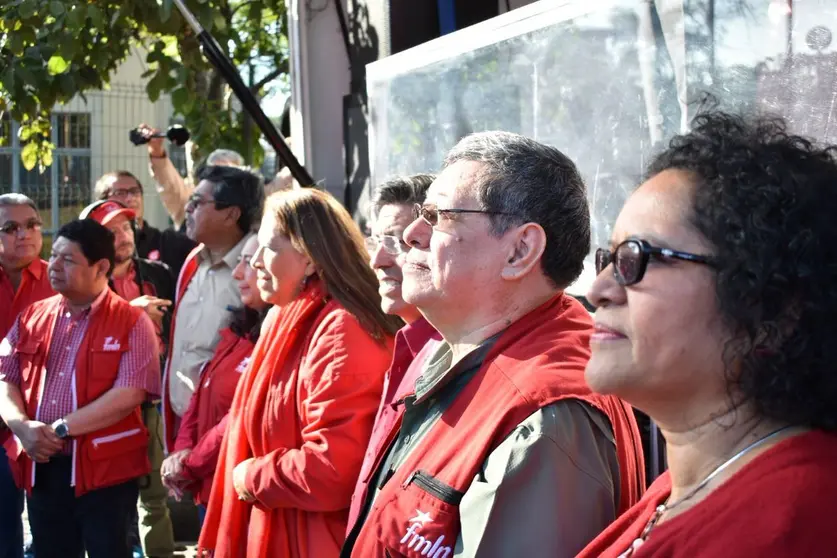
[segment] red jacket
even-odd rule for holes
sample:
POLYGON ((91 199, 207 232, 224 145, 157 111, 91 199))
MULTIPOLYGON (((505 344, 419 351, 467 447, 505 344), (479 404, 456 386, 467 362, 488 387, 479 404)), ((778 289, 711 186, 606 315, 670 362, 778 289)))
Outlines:
MULTIPOLYGON (((111 426, 73 439, 73 469, 72 478, 76 496, 143 476, 151 472, 147 454, 148 436, 138 406, 131 414, 111 426)), ((129 346, 128 337, 143 310, 133 307, 109 289, 97 311, 91 316, 87 331, 77 353, 74 396, 77 409, 86 406, 111 389, 116 379, 122 354, 129 346)), ((62 295, 58 295, 31 305, 21 316, 20 338, 15 350, 19 356, 22 382, 20 388, 28 417, 35 417, 40 403, 39 396, 57 314, 62 302, 62 295)), ((9 457, 16 460, 23 473, 23 486, 30 492, 34 482, 35 470, 32 460, 24 453, 20 444, 15 444, 16 452, 9 457)))
POLYGON ((438 348, 441 336, 425 318, 419 320, 402 328, 396 335, 391 365, 384 382, 384 390, 377 416, 352 498, 346 532, 348 536, 357 520, 367 496, 369 477, 376 458, 382 447, 386 442, 389 434, 400 419, 398 408, 395 403, 400 400, 403 393, 410 393, 414 390, 415 382, 422 373, 424 361, 438 348))
POLYGON ((255 344, 247 338, 236 335, 231 329, 227 328, 221 332, 221 340, 212 358, 204 367, 197 388, 190 401, 189 407, 182 419, 174 447, 174 452, 186 449, 192 450, 184 463, 185 476, 195 482, 191 489, 198 504, 208 504, 214 474, 221 445, 227 422, 226 418, 232 403, 238 381, 246 370, 255 344))
POLYGON ((215 558, 337 558, 344 536, 350 498, 379 403, 384 375, 391 358, 391 338, 378 342, 367 333, 355 317, 333 300, 325 302, 315 283, 296 300, 269 313, 253 355, 253 362, 238 386, 220 456, 206 518, 198 548, 214 552, 215 558), (235 466, 253 456, 245 478, 245 488, 257 499, 253 505, 238 500, 230 479, 235 466))
MULTIPOLYGON (((642 456, 639 433, 630 408, 616 398, 592 394, 584 381, 584 369, 589 358, 589 336, 593 326, 589 315, 579 303, 568 296, 560 294, 511 325, 492 347, 480 369, 382 488, 359 532, 352 554, 360 558, 384 556, 452 556, 460 529, 458 504, 489 454, 526 418, 539 409, 557 401, 570 398, 586 401, 610 418, 616 442, 621 484, 619 512, 625 510, 638 500, 644 485, 642 456)), ((400 420, 392 430, 365 482, 380 463, 398 431, 400 420)))
MULTIPOLYGON (((177 282, 175 293, 175 305, 172 314, 168 346, 170 351, 174 351, 174 338, 176 326, 176 321, 179 304, 191 281, 197 272, 200 263, 198 256, 205 246, 201 243, 189 253, 181 269, 177 282)), ((177 433, 176 424, 176 415, 171 406, 168 387, 171 362, 171 358, 167 358, 162 383, 163 442, 166 453, 172 453, 177 433)))
MULTIPOLYGON (((837 509, 837 434, 813 431, 782 441, 756 457, 690 509, 658 525, 634 554, 634 558, 686 558, 755 557, 785 558, 834 556, 837 545, 835 522, 837 509)), ((670 474, 666 472, 651 485, 642 500, 613 523, 579 554, 577 558, 615 558, 628 549, 645 527, 656 507, 667 499, 671 490, 670 474)))
POLYGON ((40 259, 36 259, 23 270, 19 287, 16 291, 2 268, 0 268, 0 338, 4 337, 11 328, 17 316, 32 303, 50 297, 55 294, 49 282, 47 270, 48 263, 40 259))

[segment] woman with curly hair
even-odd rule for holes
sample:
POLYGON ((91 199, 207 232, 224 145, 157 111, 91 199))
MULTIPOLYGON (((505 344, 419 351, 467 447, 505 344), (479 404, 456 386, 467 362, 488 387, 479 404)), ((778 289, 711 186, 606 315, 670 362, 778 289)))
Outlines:
POLYGON ((667 149, 651 163, 647 179, 628 200, 616 221, 610 248, 596 252, 598 275, 587 297, 598 309, 586 379, 596 392, 618 395, 649 415, 659 426, 666 440, 669 470, 653 483, 641 501, 618 519, 579 555, 583 557, 652 556, 680 557, 757 556, 788 557, 833 555, 837 540, 834 518, 837 511, 837 337, 834 322, 837 311, 837 170, 834 148, 823 148, 787 132, 782 120, 752 120, 717 112, 699 116, 691 133, 674 138, 667 149))

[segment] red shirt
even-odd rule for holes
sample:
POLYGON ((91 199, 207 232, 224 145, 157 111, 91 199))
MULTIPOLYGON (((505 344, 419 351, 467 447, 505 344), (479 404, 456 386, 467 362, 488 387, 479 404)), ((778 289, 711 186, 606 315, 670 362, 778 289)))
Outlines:
MULTIPOLYGON (((722 556, 788 558, 823 556, 833 556, 837 547, 837 530, 835 526, 837 505, 837 435, 818 431, 813 431, 783 441, 754 459, 690 510, 658 525, 634 554, 634 558, 714 558, 722 556)), ((670 475, 666 472, 654 482, 640 501, 619 518, 580 553, 577 558, 615 558, 627 550, 641 533, 657 506, 668 498, 671 488, 670 475)))
POLYGON ((190 401, 189 407, 183 417, 175 443, 174 451, 189 449, 193 450, 184 462, 186 476, 195 481, 196 485, 192 490, 197 502, 201 504, 208 504, 214 474, 227 422, 226 418, 232 403, 238 381, 246 370, 255 344, 247 338, 240 337, 227 328, 221 332, 221 340, 212 358, 205 366, 201 374, 199 383, 190 401))
POLYGON ((394 345, 392 362, 384 380, 383 394, 364 459, 351 502, 347 531, 348 536, 359 517, 367 496, 368 480, 376 463, 377 452, 386 442, 387 437, 400 417, 396 403, 405 394, 414 391, 415 382, 423 371, 423 363, 438 347, 441 336, 423 316, 415 322, 407 325, 397 332, 394 345))
POLYGON ((16 317, 27 307, 34 302, 47 298, 55 294, 49 282, 47 270, 47 262, 37 258, 23 270, 21 276, 21 282, 16 292, 5 270, 0 266, 0 338, 4 337, 11 328, 16 317))

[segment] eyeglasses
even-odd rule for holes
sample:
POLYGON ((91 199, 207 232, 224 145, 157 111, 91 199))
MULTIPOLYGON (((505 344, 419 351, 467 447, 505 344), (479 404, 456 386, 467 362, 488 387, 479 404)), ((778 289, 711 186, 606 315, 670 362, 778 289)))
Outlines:
POLYGON ((24 224, 19 223, 14 221, 10 221, 4 224, 0 229, 4 233, 11 236, 19 236, 22 231, 29 231, 31 232, 40 231, 42 227, 42 221, 35 219, 31 219, 24 224))
POLYGON ((134 197, 141 196, 143 192, 142 187, 134 187, 130 188, 123 189, 115 190, 117 189, 112 190, 109 197, 114 198, 119 198, 124 199, 130 197, 134 197))
POLYGON ((189 207, 199 208, 201 206, 207 204, 212 204, 216 203, 214 199, 205 199, 197 194, 193 194, 187 199, 186 206, 189 207))
POLYGON ((405 253, 409 250, 409 246, 399 237, 392 235, 373 235, 365 238, 365 246, 370 255, 377 251, 380 246, 383 246, 385 252, 391 255, 396 256, 405 253))
POLYGON ((439 209, 435 204, 415 204, 413 213, 414 219, 421 219, 431 226, 437 226, 440 214, 474 214, 497 215, 515 216, 514 214, 502 212, 482 210, 459 209, 453 208, 439 209))
POLYGON ((613 276, 621 286, 628 286, 636 284, 643 278, 649 261, 652 256, 677 259, 707 265, 714 267, 715 263, 711 257, 663 248, 653 246, 644 240, 636 239, 629 239, 619 244, 612 252, 601 248, 595 252, 595 263, 597 276, 613 262, 613 276))

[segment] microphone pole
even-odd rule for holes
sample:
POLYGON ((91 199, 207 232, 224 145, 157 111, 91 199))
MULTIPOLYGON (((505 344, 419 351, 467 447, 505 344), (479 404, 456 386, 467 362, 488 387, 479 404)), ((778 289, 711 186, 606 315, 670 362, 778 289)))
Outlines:
POLYGON ((215 39, 203 28, 195 17, 185 5, 183 0, 173 0, 178 9, 197 36, 202 52, 207 59, 222 75, 233 90, 245 110, 254 121, 277 154, 289 169, 294 179, 303 187, 314 187, 314 181, 310 174, 299 162, 288 146, 282 135, 264 113, 256 98, 241 78, 236 68, 222 50, 215 39))

